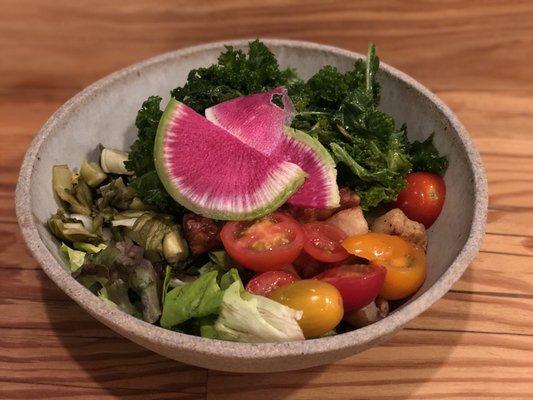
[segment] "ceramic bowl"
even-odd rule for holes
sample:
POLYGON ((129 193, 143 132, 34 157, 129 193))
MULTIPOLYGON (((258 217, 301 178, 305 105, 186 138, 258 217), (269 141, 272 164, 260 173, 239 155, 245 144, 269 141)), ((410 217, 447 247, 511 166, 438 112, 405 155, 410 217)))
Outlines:
MULTIPOLYGON (((460 277, 476 254, 483 236, 487 207, 487 187, 480 158, 464 128, 450 109, 424 86, 405 74, 383 63, 378 74, 382 85, 381 108, 392 115, 398 124, 407 123, 410 139, 420 140, 435 131, 435 143, 440 152, 448 156, 450 166, 446 173, 447 195, 442 214, 429 231, 428 276, 422 288, 409 301, 382 320, 368 327, 331 337, 297 342, 254 344, 226 342, 185 335, 154 326, 121 312, 101 301, 69 275, 64 260, 58 253, 58 244, 45 227, 46 219, 58 208, 52 192, 51 175, 52 165, 67 163, 74 169, 102 143, 111 148, 128 149, 137 134, 134 125, 136 113, 143 100, 154 93, 162 96, 165 105, 171 89, 184 83, 190 69, 212 64, 227 44, 246 49, 247 39, 228 42, 207 44, 166 53, 113 73, 88 87, 64 104, 47 122, 38 133, 27 152, 21 169, 16 196, 17 216, 27 245, 48 276, 69 296, 96 319, 127 338, 157 353, 185 363, 218 370, 248 372, 267 372, 299 369, 329 363, 365 350, 385 340, 443 296, 460 277)), ((349 69, 360 54, 333 47, 306 42, 286 40, 265 40, 283 67, 292 66, 306 79, 329 63, 342 70, 349 69)))

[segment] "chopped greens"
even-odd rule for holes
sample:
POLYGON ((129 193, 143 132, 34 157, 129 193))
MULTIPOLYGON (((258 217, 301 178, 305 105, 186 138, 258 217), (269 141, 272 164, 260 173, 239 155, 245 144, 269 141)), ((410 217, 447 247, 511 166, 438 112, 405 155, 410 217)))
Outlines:
MULTIPOLYGON (((374 44, 370 45, 365 60, 357 60, 351 70, 343 72, 330 65, 324 67, 306 82, 300 79, 293 69, 281 69, 275 57, 263 43, 257 40, 249 43, 249 50, 247 54, 230 46, 218 57, 218 62, 209 67, 192 70, 184 86, 175 88, 170 94, 202 114, 206 108, 236 97, 267 90, 280 85, 286 86, 297 112, 291 126, 306 132, 320 141, 331 153, 337 163, 339 185, 353 188, 361 198, 361 206, 366 210, 394 200, 405 186, 404 177, 411 171, 423 170, 443 174, 447 165, 447 159, 439 155, 430 138, 423 142, 408 143, 406 126, 397 127, 392 117, 378 109, 381 90, 377 77, 379 62, 374 44)), ((139 135, 131 150, 127 168, 135 173, 132 184, 140 198, 147 204, 170 213, 176 206, 161 185, 153 164, 153 144, 158 121, 161 116, 160 97, 153 96, 144 102, 138 114, 136 124, 139 130, 139 135)))
POLYGON ((268 298, 251 294, 245 291, 240 281, 236 281, 229 286, 222 296, 220 315, 213 326, 218 338, 231 341, 252 342, 287 341, 304 340, 304 335, 297 321, 303 316, 301 311, 294 310, 268 298))
POLYGON ((70 267, 71 272, 75 272, 80 269, 83 265, 85 260, 85 252, 83 251, 75 250, 71 248, 64 243, 61 244, 60 251, 65 255, 66 255, 69 261, 70 267))
POLYGON ((127 169, 133 172, 139 177, 150 171, 154 170, 153 149, 153 145, 157 131, 158 125, 162 115, 160 107, 161 97, 157 96, 151 96, 143 103, 137 115, 135 123, 138 130, 138 136, 131 147, 128 159, 125 163, 127 169))
POLYGON ((217 271, 206 272, 193 282, 181 287, 174 288, 165 295, 165 302, 163 306, 163 312, 160 323, 163 328, 171 328, 181 324, 192 318, 199 318, 218 314, 224 291, 230 284, 236 281, 241 282, 235 269, 227 273, 217 282, 218 275, 217 271))
POLYGON ((224 101, 244 95, 261 92, 278 86, 301 82, 292 68, 281 70, 275 57, 265 44, 256 40, 249 43, 249 49, 248 54, 231 46, 226 46, 226 51, 219 56, 217 63, 205 68, 200 68, 190 71, 186 84, 182 87, 176 87, 170 94, 177 100, 185 103, 196 111, 203 113, 205 109, 224 101))
POLYGON ((103 172, 108 173, 126 175, 132 174, 125 166, 125 162, 127 161, 129 156, 127 152, 113 149, 103 148, 101 152, 100 162, 103 172))
POLYGON ((85 180, 90 187, 96 187, 100 185, 103 181, 107 179, 107 176, 98 164, 84 160, 80 168, 80 173, 81 177, 85 180))
POLYGON ((404 186, 404 178, 411 168, 405 126, 397 129, 392 118, 378 109, 380 89, 376 76, 379 66, 379 60, 375 53, 375 47, 371 44, 365 61, 357 60, 353 70, 343 73, 330 66, 326 66, 309 80, 306 91, 307 100, 305 110, 300 110, 293 122, 293 127, 306 131, 320 141, 325 147, 330 149, 338 165, 338 182, 340 186, 347 186, 354 189, 360 195, 363 209, 373 208, 384 202, 393 201, 404 186))
POLYGON ((444 174, 448 166, 448 161, 446 157, 439 154, 433 144, 434 132, 427 139, 421 142, 417 140, 410 145, 409 151, 412 159, 413 169, 414 172, 431 172, 440 175, 444 174))
POLYGON ((157 175, 155 169, 153 153, 154 143, 158 125, 162 115, 162 110, 160 109, 161 97, 157 96, 150 96, 142 105, 137 115, 135 124, 138 130, 138 136, 134 143, 132 144, 128 159, 125 163, 126 168, 134 173, 135 176, 131 179, 131 186, 136 192, 143 202, 163 212, 173 212, 181 209, 181 206, 174 202, 164 188, 157 175))
POLYGON ((52 182, 53 188, 56 194, 71 212, 88 216, 91 214, 92 198, 92 194, 89 187, 82 178, 72 172, 67 165, 54 165, 52 173, 52 182))
POLYGON ((58 212, 50 217, 48 221, 48 226, 51 232, 59 239, 63 241, 72 242, 101 243, 99 236, 89 231, 80 220, 67 215, 59 209, 58 212))
POLYGON ((79 250, 88 253, 92 254, 96 254, 105 249, 108 246, 104 243, 101 243, 97 245, 95 245, 90 243, 78 242, 74 242, 73 245, 76 250, 79 250))

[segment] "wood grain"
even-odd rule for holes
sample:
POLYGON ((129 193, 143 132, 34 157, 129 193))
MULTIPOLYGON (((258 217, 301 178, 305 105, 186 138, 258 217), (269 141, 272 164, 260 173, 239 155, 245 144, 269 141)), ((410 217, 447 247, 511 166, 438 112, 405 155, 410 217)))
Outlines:
POLYGON ((0 399, 72 398, 95 399, 149 399, 172 398, 197 399, 526 399, 533 398, 533 77, 530 70, 533 57, 533 2, 529 1, 357 1, 295 1, 267 0, 257 3, 240 0, 140 2, 76 1, 0 0, 0 147, 3 151, 0 160, 0 399), (14 215, 14 191, 22 155, 38 129, 56 108, 86 85, 116 69, 162 52, 206 41, 259 36, 296 38, 331 44, 362 52, 370 40, 377 43, 382 60, 407 72, 436 92, 462 119, 482 155, 491 189, 487 234, 479 255, 452 291, 390 341, 364 353, 327 366, 289 373, 253 375, 227 374, 186 366, 158 356, 124 339, 91 318, 52 284, 25 248, 14 215))
POLYGON ((252 397, 256 399, 316 399, 323 398, 346 399, 445 399, 530 398, 531 393, 530 376, 530 365, 527 360, 531 355, 531 338, 491 334, 448 332, 439 332, 437 341, 435 332, 404 330, 388 343, 351 358, 323 367, 288 374, 284 373, 254 376, 230 374, 210 371, 208 383, 208 400, 227 399, 243 400, 252 397), (497 358, 498 364, 493 363, 497 358))

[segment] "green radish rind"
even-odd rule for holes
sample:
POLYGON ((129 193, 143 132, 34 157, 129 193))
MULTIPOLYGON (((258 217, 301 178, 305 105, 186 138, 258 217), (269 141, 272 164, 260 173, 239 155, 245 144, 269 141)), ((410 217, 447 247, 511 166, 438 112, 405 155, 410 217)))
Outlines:
MULTIPOLYGON (((285 188, 259 206, 247 211, 214 209, 204 207, 190 200, 187 196, 183 195, 182 190, 173 183, 173 179, 165 165, 165 154, 164 143, 168 132, 169 134, 168 125, 173 119, 174 113, 179 113, 182 103, 175 100, 171 99, 166 107, 158 126, 154 147, 154 160, 157 173, 166 190, 173 198, 177 202, 192 212, 217 220, 249 220, 256 219, 271 213, 278 209, 290 197, 299 189, 304 182, 307 175, 301 168, 292 168, 292 176, 288 179, 288 183, 285 188)), ((279 168, 272 171, 271 176, 288 173, 284 169, 295 164, 284 162, 280 162, 279 168)), ((257 193, 266 192, 265 184, 254 191, 257 193)))
POLYGON ((337 175, 336 164, 333 158, 326 148, 315 138, 304 132, 290 127, 285 127, 285 134, 294 140, 302 143, 315 153, 319 161, 325 181, 328 182, 328 194, 327 198, 329 199, 328 206, 332 208, 340 206, 340 198, 339 189, 337 183, 337 175))

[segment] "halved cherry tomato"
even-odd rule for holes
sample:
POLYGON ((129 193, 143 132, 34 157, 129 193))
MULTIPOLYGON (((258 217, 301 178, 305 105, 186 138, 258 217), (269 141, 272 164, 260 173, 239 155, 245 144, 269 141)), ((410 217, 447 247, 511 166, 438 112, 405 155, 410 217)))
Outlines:
POLYGON ((304 245, 304 251, 320 262, 333 262, 342 261, 350 256, 342 246, 341 242, 346 238, 346 234, 340 229, 330 224, 323 222, 314 222, 302 225, 306 238, 304 245))
POLYGON ((378 233, 369 233, 367 234, 352 236, 345 240, 342 244, 347 251, 358 256, 369 260, 374 263, 384 266, 387 270, 387 272, 384 283, 379 293, 380 296, 388 300, 396 300, 404 298, 416 292, 424 282, 426 274, 426 259, 424 251, 420 248, 396 236, 378 233))
POLYGON ((295 267, 292 264, 288 264, 278 269, 292 275, 297 278, 300 279, 300 276, 295 267))
POLYGON ((350 254, 350 256, 346 259, 342 261, 333 263, 324 264, 324 269, 327 269, 334 268, 346 265, 365 264, 369 263, 366 259, 350 254))
POLYGON ((325 268, 324 264, 318 261, 305 252, 302 252, 293 263, 296 270, 301 278, 306 279, 312 278, 322 272, 325 268))
POLYGON ((255 271, 262 272, 272 270, 278 270, 294 261, 301 251, 304 243, 304 234, 299 223, 285 213, 276 212, 268 216, 254 221, 230 221, 225 224, 220 233, 221 239, 226 250, 233 259, 244 266, 255 271))
POLYGON ((401 191, 392 206, 401 209, 409 219, 417 221, 424 224, 427 229, 433 224, 438 217, 442 209, 445 200, 446 188, 445 183, 442 177, 435 174, 424 172, 415 172, 407 175, 406 179, 407 187, 401 191))
POLYGON ((315 278, 329 283, 336 287, 339 291, 342 297, 345 312, 361 308, 371 303, 377 296, 384 283, 387 270, 382 266, 370 264, 367 265, 359 264, 353 265, 345 265, 338 267, 328 269, 315 278))
POLYGON ((274 290, 278 288, 294 282, 299 279, 293 275, 283 271, 268 271, 257 275, 249 281, 246 287, 246 291, 254 294, 263 296, 267 296, 274 290))
POLYGON ((309 280, 301 280, 274 290, 268 297, 293 309, 303 311, 302 317, 298 322, 306 338, 311 338, 320 336, 335 328, 341 320, 343 316, 342 298, 338 290, 332 285, 326 282, 313 279, 309 280))

